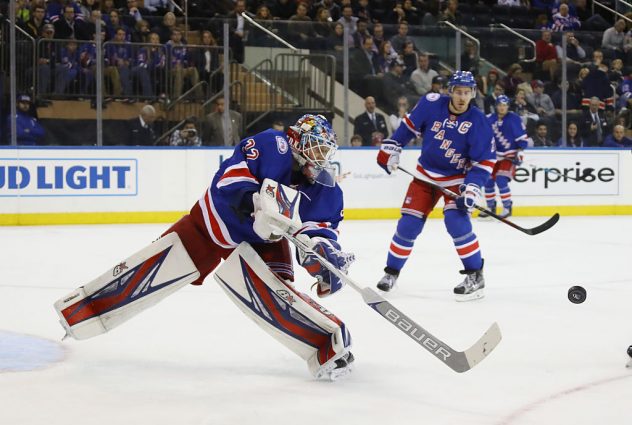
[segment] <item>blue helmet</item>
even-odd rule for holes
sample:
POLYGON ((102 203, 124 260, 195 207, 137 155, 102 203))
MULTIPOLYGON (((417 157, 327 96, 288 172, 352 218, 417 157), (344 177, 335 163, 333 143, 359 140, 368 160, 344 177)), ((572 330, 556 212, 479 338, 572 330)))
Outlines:
POLYGON ((448 82, 448 90, 451 92, 454 87, 457 86, 470 87, 474 90, 476 90, 476 81, 472 73, 468 71, 456 71, 450 78, 448 82))
POLYGON ((506 104, 508 105, 510 104, 510 100, 508 96, 504 95, 499 95, 496 99, 495 104, 498 105, 502 103, 502 104, 506 104))

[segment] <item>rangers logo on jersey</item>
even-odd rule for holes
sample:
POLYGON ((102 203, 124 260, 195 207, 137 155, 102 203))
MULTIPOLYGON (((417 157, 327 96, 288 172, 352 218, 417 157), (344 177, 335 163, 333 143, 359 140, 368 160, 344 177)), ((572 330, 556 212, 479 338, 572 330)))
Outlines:
POLYGON ((285 154, 288 150, 288 144, 286 140, 282 137, 280 136, 276 136, 276 140, 278 152, 281 154, 285 154))

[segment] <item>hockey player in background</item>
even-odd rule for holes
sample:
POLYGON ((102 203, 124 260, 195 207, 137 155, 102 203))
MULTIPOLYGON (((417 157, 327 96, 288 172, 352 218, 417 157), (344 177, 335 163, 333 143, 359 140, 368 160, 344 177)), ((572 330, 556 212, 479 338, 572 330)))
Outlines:
POLYGON ((483 297, 484 280, 483 273, 483 261, 476 236, 473 232, 470 216, 475 204, 482 198, 482 188, 489 178, 496 162, 492 130, 483 112, 470 104, 476 93, 476 84, 473 75, 466 71, 457 71, 448 82, 448 96, 432 93, 425 95, 404 119, 391 138, 383 141, 376 162, 390 174, 397 169, 402 148, 423 132, 423 148, 416 167, 417 177, 410 183, 401 211, 401 215, 389 249, 384 275, 377 285, 381 291, 391 291, 395 285, 399 274, 412 251, 413 245, 423 228, 428 215, 442 196, 440 191, 423 182, 427 180, 461 194, 456 200, 444 196, 444 221, 464 268, 465 279, 454 288, 457 301, 466 301, 483 297))
MULTIPOLYGON (((522 151, 527 148, 529 139, 526 133, 526 129, 519 116, 509 110, 510 99, 505 94, 496 98, 496 112, 487 116, 493 131, 497 158, 496 164, 491 177, 485 185, 485 197, 488 209, 494 212, 496 211, 496 187, 497 185, 503 209, 500 215, 504 218, 512 216, 512 202, 509 184, 515 174, 516 167, 522 164, 523 158, 522 151)), ((487 217, 486 213, 480 213, 479 217, 487 217)))
MULTIPOLYGON (((343 322, 306 295, 297 291, 291 283, 294 279, 290 246, 281 235, 291 231, 294 237, 307 241, 312 249, 345 273, 353 260, 353 255, 342 252, 337 240, 337 228, 343 217, 343 196, 330 163, 337 148, 335 133, 325 117, 310 114, 302 116, 286 133, 270 129, 242 140, 235 148, 232 156, 223 162, 202 198, 193 206, 189 213, 173 225, 150 247, 167 239, 175 239, 173 246, 145 256, 167 258, 183 246, 177 253, 187 261, 178 261, 172 268, 178 268, 177 276, 194 276, 188 282, 199 286, 213 270, 219 283, 240 309, 266 331, 307 361, 309 369, 316 378, 335 379, 350 372, 354 358, 350 351, 351 337, 343 322), (300 212, 300 228, 284 228, 280 224, 293 208, 300 212), (284 198, 283 185, 293 188, 301 194, 298 206, 284 198), (273 208, 264 209, 263 197, 275 192, 273 208), (178 263, 189 263, 188 269, 179 267, 178 263)), ((298 252, 299 263, 316 279, 316 292, 321 298, 342 289, 344 282, 321 265, 313 254, 298 252)), ((81 330, 75 318, 82 315, 81 306, 71 294, 55 304, 68 333, 79 340, 105 331, 81 330)), ((102 316, 119 305, 111 305, 112 291, 101 289, 88 299, 85 318, 97 317, 104 323, 102 316)), ((120 274, 121 266, 105 276, 108 280, 104 288, 117 287, 111 276, 120 274)), ((134 293, 118 303, 123 305, 135 302, 133 294, 145 291, 129 289, 126 293, 134 293)), ((124 285, 133 286, 134 282, 150 278, 132 276, 125 279, 124 285)), ((152 269, 145 260, 136 269, 152 269)), ((134 271, 130 260, 121 264, 134 271)), ((161 285, 170 285, 172 279, 161 285)))

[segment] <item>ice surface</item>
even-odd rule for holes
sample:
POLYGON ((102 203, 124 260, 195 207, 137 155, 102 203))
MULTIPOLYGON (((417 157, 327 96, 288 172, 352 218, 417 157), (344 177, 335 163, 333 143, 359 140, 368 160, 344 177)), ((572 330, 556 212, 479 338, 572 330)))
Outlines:
MULTIPOLYGON (((313 381, 303 361, 260 330, 231 303, 211 277, 202 287, 187 287, 114 331, 90 340, 59 342, 66 353, 62 360, 40 370, 0 373, 0 425, 59 425, 77 422, 94 425, 137 424, 165 425, 298 424, 525 425, 628 425, 632 423, 632 369, 625 369, 627 347, 632 343, 632 217, 563 218, 552 230, 530 237, 497 222, 477 222, 475 226, 486 262, 486 299, 469 303, 454 302, 451 289, 460 279, 460 264, 442 221, 430 220, 399 280, 399 290, 389 297, 395 305, 458 350, 471 345, 493 321, 499 322, 504 340, 484 362, 465 374, 455 374, 365 305, 359 295, 349 288, 321 302, 345 321, 353 336, 357 370, 345 380, 334 383, 313 381), (571 285, 585 286, 588 296, 585 304, 570 304, 565 293, 571 285)), ((25 334, 59 341, 64 334, 52 306, 56 299, 91 279, 156 238, 167 225, 114 225, 102 226, 0 227, 0 332, 0 351, 16 350, 16 338, 2 338, 6 333, 25 334)), ((356 281, 373 286, 380 277, 395 221, 349 221, 342 225, 342 247, 356 253, 357 261, 349 272, 356 281)), ((307 292, 312 280, 300 269, 297 286, 307 292)), ((513 218, 523 226, 536 226, 543 218, 513 218)))

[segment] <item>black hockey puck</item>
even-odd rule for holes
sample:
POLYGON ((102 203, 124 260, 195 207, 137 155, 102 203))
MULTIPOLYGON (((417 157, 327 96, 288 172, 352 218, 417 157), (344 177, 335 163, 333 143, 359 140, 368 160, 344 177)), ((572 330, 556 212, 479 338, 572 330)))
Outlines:
POLYGON ((579 286, 572 286, 568 291, 568 299, 573 303, 578 304, 583 303, 586 299, 587 294, 585 289, 583 287, 579 286))
POLYGON ((627 354, 632 358, 632 345, 630 346, 629 346, 627 350, 627 354))

